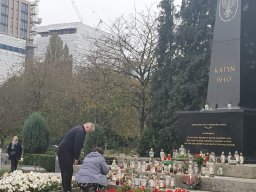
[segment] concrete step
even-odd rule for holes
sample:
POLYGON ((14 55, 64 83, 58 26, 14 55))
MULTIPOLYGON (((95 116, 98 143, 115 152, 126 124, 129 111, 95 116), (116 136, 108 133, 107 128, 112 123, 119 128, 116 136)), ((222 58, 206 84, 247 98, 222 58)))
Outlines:
MULTIPOLYGON (((216 166, 215 170, 218 170, 218 167, 221 166, 223 167, 223 172, 224 176, 216 176, 212 177, 206 176, 201 176, 201 185, 200 189, 205 192, 207 191, 212 192, 239 192, 243 191, 248 192, 256 192, 256 165, 254 164, 235 165, 225 164, 223 165, 219 164, 214 165, 216 166)), ((176 186, 179 187, 185 187, 182 183, 182 175, 175 175, 171 176, 174 177, 176 182, 176 186)), ((137 172, 140 174, 145 174, 150 175, 155 173, 149 172, 137 172)), ((162 175, 164 174, 158 173, 158 175, 162 175)), ((200 190, 195 190, 195 192, 200 191, 200 190)), ((79 167, 76 168, 79 169, 79 167)))
POLYGON ((203 190, 215 192, 239 192, 243 191, 248 192, 256 192, 256 179, 237 178, 231 177, 218 177, 220 176, 210 177, 202 176, 201 179, 201 190, 203 190))
POLYGON ((216 175, 217 171, 219 168, 221 166, 223 170, 223 176, 229 177, 244 178, 252 179, 256 179, 256 164, 236 164, 238 165, 224 164, 225 165, 217 163, 216 165, 215 163, 215 173, 216 175))

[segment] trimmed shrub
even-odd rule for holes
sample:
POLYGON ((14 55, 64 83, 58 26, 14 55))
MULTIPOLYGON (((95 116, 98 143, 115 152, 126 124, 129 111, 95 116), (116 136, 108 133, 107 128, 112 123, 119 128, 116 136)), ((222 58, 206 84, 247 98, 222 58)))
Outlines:
POLYGON ((43 168, 48 172, 54 172, 55 170, 55 155, 41 154, 29 154, 24 157, 23 164, 26 165, 39 166, 43 168))
POLYGON ((41 115, 39 112, 34 112, 36 113, 33 113, 28 117, 24 123, 23 128, 23 140, 24 152, 27 153, 37 153, 35 154, 45 153, 45 152, 47 149, 49 141, 49 133, 47 124, 45 120, 41 115))

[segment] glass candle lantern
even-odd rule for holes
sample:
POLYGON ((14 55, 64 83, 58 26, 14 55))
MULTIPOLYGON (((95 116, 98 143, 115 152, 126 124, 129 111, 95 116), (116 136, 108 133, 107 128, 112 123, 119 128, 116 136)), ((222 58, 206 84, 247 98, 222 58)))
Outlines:
POLYGON ((152 147, 149 152, 149 157, 152 158, 154 157, 154 152, 152 147))

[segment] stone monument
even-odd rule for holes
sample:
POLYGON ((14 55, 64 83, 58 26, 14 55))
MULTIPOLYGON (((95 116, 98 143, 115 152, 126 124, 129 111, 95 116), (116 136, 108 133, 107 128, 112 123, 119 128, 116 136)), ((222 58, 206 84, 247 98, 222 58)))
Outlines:
POLYGON ((219 156, 223 150, 227 154, 230 150, 233 154, 236 151, 243 152, 249 161, 251 157, 256 157, 256 34, 256 23, 253 18, 256 18, 256 0, 217 0, 217 7, 212 48, 209 79, 207 97, 207 101, 208 109, 200 111, 189 111, 177 112, 178 118, 178 134, 180 144, 184 144, 186 148, 195 153, 206 148, 209 152, 213 151, 219 156))

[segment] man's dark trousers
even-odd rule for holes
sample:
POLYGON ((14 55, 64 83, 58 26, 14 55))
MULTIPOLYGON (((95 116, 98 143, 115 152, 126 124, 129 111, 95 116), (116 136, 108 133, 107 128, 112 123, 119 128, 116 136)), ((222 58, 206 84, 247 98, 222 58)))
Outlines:
POLYGON ((61 172, 62 181, 63 191, 65 192, 72 191, 71 188, 71 183, 73 172, 73 159, 72 155, 71 155, 60 150, 59 149, 57 154, 58 156, 59 164, 61 172))

